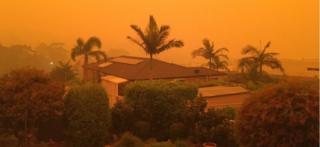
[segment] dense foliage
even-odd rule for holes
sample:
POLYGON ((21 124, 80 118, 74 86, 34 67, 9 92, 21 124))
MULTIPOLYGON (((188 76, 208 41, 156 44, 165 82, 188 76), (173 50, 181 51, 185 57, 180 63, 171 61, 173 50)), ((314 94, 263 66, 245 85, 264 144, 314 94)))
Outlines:
POLYGON ((178 83, 174 83, 162 81, 145 81, 141 82, 137 82, 130 84, 126 87, 125 94, 125 99, 116 103, 112 110, 113 124, 113 129, 115 134, 120 134, 126 131, 132 131, 136 135, 146 140, 149 137, 155 137, 161 140, 166 139, 174 132, 169 132, 169 129, 172 124, 182 122, 186 105, 188 101, 190 101, 195 98, 197 94, 197 90, 194 85, 178 83))
MULTIPOLYGON (((64 88, 62 84, 52 81, 46 73, 40 70, 32 69, 23 69, 15 70, 7 74, 0 78, 0 127, 5 131, 13 133, 21 139, 27 140, 25 135, 32 136, 37 133, 41 132, 43 124, 49 121, 57 120, 61 117, 63 109, 63 100, 64 88)), ((46 135, 50 136, 50 130, 46 135)), ((46 125, 50 126, 49 124, 46 125)))
POLYGON ((115 145, 115 147, 143 147, 144 145, 143 141, 137 137, 129 133, 125 133, 115 145))
POLYGON ((319 142, 319 131, 319 91, 318 83, 300 82, 290 82, 272 86, 265 89, 255 95, 244 104, 238 115, 237 127, 238 137, 241 145, 250 147, 269 146, 318 146, 319 142))
POLYGON ((108 100, 107 96, 104 90, 100 85, 87 83, 89 84, 75 86, 71 88, 65 98, 65 114, 67 131, 66 135, 66 139, 68 146, 75 147, 86 147, 90 146, 99 147, 103 147, 106 142, 109 132, 110 122, 111 122, 110 118, 108 100))
MULTIPOLYGON (((124 132, 129 131, 135 135, 145 140, 151 138, 155 138, 159 141, 163 141, 169 139, 173 141, 189 138, 195 143, 210 142, 215 142, 222 146, 237 146, 234 136, 233 129, 233 120, 235 116, 235 112, 232 108, 216 109, 206 111, 206 100, 197 96, 197 88, 193 85, 177 82, 155 81, 146 81, 142 82, 137 82, 130 84, 126 87, 125 99, 116 103, 112 110, 113 132, 116 134, 120 134, 124 132)), ((156 143, 152 146, 160 146, 167 143, 156 143)))
POLYGON ((234 109, 230 108, 223 108, 221 109, 210 109, 205 113, 201 116, 198 122, 196 122, 196 126, 194 132, 194 140, 197 142, 211 142, 215 143, 220 146, 227 147, 234 147, 238 146, 238 145, 235 138, 234 130, 234 126, 233 122, 234 122, 235 113, 234 109))

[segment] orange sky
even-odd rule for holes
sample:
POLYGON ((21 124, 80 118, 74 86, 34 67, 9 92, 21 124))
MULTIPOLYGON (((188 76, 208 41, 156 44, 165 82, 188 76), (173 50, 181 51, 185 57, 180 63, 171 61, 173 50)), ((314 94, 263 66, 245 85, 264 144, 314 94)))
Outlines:
POLYGON ((239 58, 241 49, 246 45, 250 44, 259 46, 260 39, 263 43, 268 41, 272 41, 272 49, 280 53, 282 58, 318 58, 319 52, 318 50, 319 46, 318 11, 319 5, 317 0, 0 0, 0 43, 7 45, 20 43, 36 45, 42 42, 64 42, 68 48, 72 47, 75 41, 79 37, 86 38, 90 36, 98 36, 103 42, 103 49, 124 49, 135 55, 145 55, 143 51, 126 39, 127 35, 135 36, 134 32, 129 27, 130 24, 137 24, 144 27, 147 23, 149 14, 153 14, 159 24, 167 24, 171 26, 172 30, 171 37, 183 40, 186 47, 178 49, 172 49, 157 57, 174 62, 192 62, 190 54, 192 50, 199 48, 202 38, 207 37, 215 41, 217 47, 225 47, 229 48, 231 57, 239 58))

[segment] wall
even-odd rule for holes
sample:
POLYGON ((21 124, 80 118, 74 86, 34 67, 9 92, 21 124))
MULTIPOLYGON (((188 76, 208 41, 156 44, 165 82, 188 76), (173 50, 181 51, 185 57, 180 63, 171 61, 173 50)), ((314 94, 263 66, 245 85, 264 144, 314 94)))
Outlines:
POLYGON ((249 93, 244 93, 242 94, 227 95, 223 96, 210 97, 206 98, 207 102, 207 108, 218 108, 230 106, 231 107, 237 108, 241 107, 242 103, 252 94, 249 93))

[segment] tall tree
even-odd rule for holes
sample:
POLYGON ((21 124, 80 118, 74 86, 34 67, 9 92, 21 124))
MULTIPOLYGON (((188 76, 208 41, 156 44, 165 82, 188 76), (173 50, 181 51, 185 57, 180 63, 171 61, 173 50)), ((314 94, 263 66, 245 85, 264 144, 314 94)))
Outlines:
POLYGON ((177 48, 183 47, 184 43, 180 40, 172 39, 173 40, 168 40, 170 29, 171 28, 167 25, 162 25, 159 27, 156 22, 153 16, 150 16, 149 21, 149 23, 145 30, 146 31, 142 31, 140 27, 136 25, 132 25, 130 26, 137 34, 139 38, 140 39, 136 39, 132 37, 128 36, 127 38, 142 48, 150 57, 151 62, 150 67, 152 70, 152 60, 154 55, 159 54, 164 51, 174 47, 179 47, 177 48))
MULTIPOLYGON (((11 129, 15 135, 16 133, 21 142, 22 143, 29 144, 31 140, 29 138, 31 134, 31 136, 36 135, 39 130, 42 123, 48 120, 54 120, 58 119, 62 117, 63 107, 63 96, 65 92, 63 84, 59 82, 53 80, 49 78, 48 74, 41 70, 30 68, 25 68, 11 71, 10 73, 6 74, 0 78, 0 127, 8 129, 10 131, 11 129)), ((52 132, 46 132, 49 134, 52 132)))
POLYGON ((51 78, 65 83, 76 79, 77 78, 77 74, 74 69, 73 70, 71 63, 70 65, 69 61, 65 63, 61 61, 60 62, 59 60, 58 65, 55 66, 50 73, 50 76, 51 78))
POLYGON ((272 52, 267 52, 267 50, 270 46, 271 44, 270 40, 263 48, 259 50, 259 49, 250 45, 246 46, 242 51, 242 54, 246 56, 242 58, 241 58, 238 65, 242 72, 244 72, 257 73, 262 74, 263 70, 263 66, 265 66, 269 67, 273 69, 278 69, 283 73, 284 73, 284 69, 279 59, 278 59, 274 56, 276 56, 280 53, 272 52))
MULTIPOLYGON (((81 56, 85 57, 84 58, 84 61, 83 66, 85 66, 89 64, 89 58, 90 56, 95 58, 98 61, 106 61, 107 57, 105 53, 103 51, 99 50, 101 48, 102 44, 99 38, 95 37, 91 37, 85 42, 83 39, 79 38, 75 47, 73 49, 72 47, 71 56, 72 60, 76 61, 76 57, 81 56), (98 50, 93 50, 94 47, 98 48, 98 50)), ((83 69, 83 78, 84 80, 88 80, 88 75, 87 70, 83 69)))
POLYGON ((224 53, 228 52, 228 50, 227 48, 223 48, 215 49, 214 46, 214 42, 208 40, 207 38, 203 39, 203 47, 193 51, 192 54, 193 57, 200 56, 208 60, 207 66, 211 69, 219 70, 220 69, 229 70, 228 67, 228 56, 224 53))

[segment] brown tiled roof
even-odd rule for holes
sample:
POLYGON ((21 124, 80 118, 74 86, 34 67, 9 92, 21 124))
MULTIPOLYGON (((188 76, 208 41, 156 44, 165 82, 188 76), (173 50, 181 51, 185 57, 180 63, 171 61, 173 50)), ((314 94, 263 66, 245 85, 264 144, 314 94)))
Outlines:
POLYGON ((107 61, 113 64, 97 63, 93 63, 86 66, 85 68, 98 71, 105 74, 112 75, 128 79, 129 80, 143 80, 152 78, 155 79, 159 79, 182 78, 191 77, 208 76, 215 76, 224 75, 224 73, 216 71, 201 67, 187 67, 171 63, 168 63, 160 60, 154 59, 152 62, 152 70, 150 67, 150 62, 149 58, 134 57, 128 56, 121 56, 119 57, 113 57, 107 61), (141 62, 134 64, 130 64, 111 61, 116 58, 120 58, 135 59, 141 60, 141 62), (103 64, 107 66, 98 66, 103 64))

